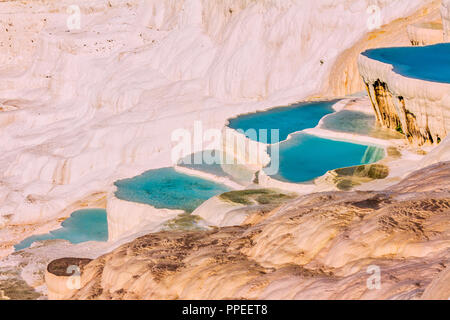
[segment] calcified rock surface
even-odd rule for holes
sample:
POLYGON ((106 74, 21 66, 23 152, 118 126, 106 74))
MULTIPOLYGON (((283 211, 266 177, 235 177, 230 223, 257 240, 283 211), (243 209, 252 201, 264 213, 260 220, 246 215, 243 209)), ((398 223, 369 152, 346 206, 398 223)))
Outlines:
MULTIPOLYGON (((66 208, 99 192, 108 192, 113 181, 138 174, 146 170, 171 164, 171 132, 181 127, 191 130, 195 120, 203 120, 204 128, 222 128, 227 118, 240 113, 293 102, 305 98, 318 90, 328 75, 339 51, 349 47, 366 32, 368 0, 320 0, 297 1, 249 0, 123 1, 121 0, 80 2, 81 28, 68 30, 66 9, 73 1, 6 1, 0 3, 1 39, 0 61, 2 66, 0 82, 0 166, 3 170, 0 174, 0 255, 11 253, 11 246, 31 234, 48 230, 56 220, 69 214, 66 208)), ((383 24, 401 16, 407 16, 430 2, 421 0, 378 0, 383 24)))
POLYGON ((107 204, 106 208, 107 212, 108 230, 108 241, 115 241, 127 234, 134 233, 144 228, 148 230, 160 230, 165 223, 178 215, 183 213, 183 210, 173 210, 156 208, 150 205, 118 199, 112 191, 107 198, 107 204))
POLYGON ((369 49, 381 47, 403 46, 407 46, 411 44, 411 40, 407 32, 410 25, 424 23, 441 19, 440 9, 441 5, 441 0, 429 1, 422 7, 411 15, 402 17, 395 20, 365 34, 350 47, 342 51, 338 56, 333 66, 328 80, 324 82, 321 94, 329 97, 342 96, 365 90, 364 82, 361 79, 358 68, 358 58, 361 52, 369 49))
POLYGON ((82 288, 72 296, 63 298, 86 299, 215 299, 231 298, 288 299, 416 299, 423 297, 435 299, 447 299, 450 295, 448 272, 450 265, 450 162, 445 162, 417 171, 395 186, 380 192, 340 192, 312 194, 300 197, 270 212, 260 213, 256 222, 232 227, 216 228, 210 231, 180 232, 161 232, 143 236, 87 264, 81 278, 82 288), (376 265, 381 271, 381 289, 369 289, 367 267, 376 265))
POLYGON ((420 80, 403 76, 395 72, 392 65, 360 55, 358 65, 362 78, 365 83, 378 121, 382 126, 393 129, 401 128, 410 142, 420 145, 427 143, 435 144, 444 139, 450 130, 450 84, 420 80))

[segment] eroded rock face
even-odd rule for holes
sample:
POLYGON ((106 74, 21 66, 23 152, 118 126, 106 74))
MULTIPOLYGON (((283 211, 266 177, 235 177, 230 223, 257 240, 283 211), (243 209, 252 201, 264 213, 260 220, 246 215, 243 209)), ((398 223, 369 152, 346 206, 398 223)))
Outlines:
POLYGON ((364 55, 360 55, 358 64, 360 73, 364 81, 375 112, 378 123, 387 128, 398 131, 406 136, 411 143, 419 145, 440 143, 447 135, 450 130, 450 84, 446 83, 432 82, 409 78, 396 73, 391 65, 370 58, 364 55))
POLYGON ((434 142, 429 127, 423 128, 419 128, 416 115, 405 107, 405 99, 401 96, 395 96, 390 92, 387 84, 377 79, 373 84, 366 83, 369 93, 372 93, 370 97, 375 109, 377 119, 383 126, 403 133, 411 141, 416 141, 421 145, 428 141, 432 143, 434 142), (371 90, 370 85, 374 88, 371 90))
POLYGON ((291 299, 412 299, 420 298, 448 299, 448 270, 450 255, 450 161, 428 167, 412 174, 399 184, 381 192, 333 192, 313 194, 300 197, 266 214, 256 222, 234 227, 215 228, 207 231, 173 232, 166 231, 143 236, 89 263, 82 274, 82 288, 72 295, 63 298, 82 299, 222 299, 226 298, 291 299), (372 273, 367 271, 369 266, 380 269, 380 289, 373 289, 367 282, 372 273))

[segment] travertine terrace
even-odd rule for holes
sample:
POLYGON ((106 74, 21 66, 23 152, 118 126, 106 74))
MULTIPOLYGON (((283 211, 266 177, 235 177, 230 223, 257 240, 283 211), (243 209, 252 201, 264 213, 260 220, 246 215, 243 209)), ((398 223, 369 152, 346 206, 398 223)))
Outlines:
POLYGON ((401 128, 410 141, 419 145, 427 143, 437 143, 444 139, 450 130, 450 94, 450 84, 426 81, 403 76, 395 72, 392 65, 361 55, 359 59, 359 70, 365 83, 379 123, 384 126, 393 129, 401 128))
MULTIPOLYGON (((89 200, 94 194, 109 192, 114 180, 134 175, 153 168, 171 165, 171 131, 181 127, 192 130, 194 121, 201 118, 204 127, 222 128, 227 118, 233 115, 302 99, 314 93, 328 76, 339 49, 349 47, 366 32, 368 0, 278 1, 158 1, 115 1, 81 2, 81 28, 69 30, 67 26, 69 2, 60 1, 30 2, 5 1, 0 4, 0 12, 4 29, 0 60, 3 64, 0 92, 1 96, 0 131, 3 140, 0 163, 2 167, 0 193, 1 255, 11 252, 12 244, 31 234, 54 228, 56 219, 66 217, 80 202, 90 205, 89 200)), ((380 1, 382 23, 413 13, 425 4, 422 0, 380 1)))
MULTIPOLYGON (((450 40, 450 0, 378 0, 375 12, 367 11, 373 0, 127 0, 19 0, 0 1, 0 288, 13 298, 78 299, 396 299, 449 298, 450 166, 449 142, 450 108, 450 84, 431 84, 397 75, 388 65, 358 55, 367 48, 430 43, 441 41, 434 28, 422 28, 426 23, 442 21, 442 40, 450 40), (170 229, 167 223, 187 212, 157 208, 116 198, 114 182, 154 169, 174 166, 183 154, 173 157, 174 131, 184 129, 194 134, 196 124, 225 133, 228 118, 298 102, 343 98, 343 105, 367 112, 371 97, 379 123, 394 130, 400 122, 411 139, 384 140, 309 127, 308 134, 380 146, 383 150, 395 145, 395 154, 372 166, 328 172, 318 183, 288 184, 261 174, 244 187, 259 189, 255 192, 227 180, 233 191, 209 199, 193 213, 202 223, 196 230, 170 229), (77 244, 58 239, 35 242, 31 247, 15 252, 14 246, 30 236, 45 234, 60 227, 62 221, 79 208, 107 208, 109 241, 88 241, 77 244), (338 172, 377 171, 379 178, 353 177, 360 191, 337 192, 338 172), (382 267, 382 290, 369 290, 366 284, 369 267, 375 265, 382 267), (82 268, 81 289, 67 288, 69 264, 82 268), (414 121, 396 111, 400 105, 415 115, 414 121), (367 84, 369 97, 361 92, 367 84)), ((252 168, 255 173, 270 161, 266 146, 262 147, 252 168)), ((245 149, 225 149, 220 140, 218 145, 237 159, 248 156, 245 149)), ((246 138, 233 132, 237 140, 248 143, 246 138)), ((208 174, 205 179, 220 179, 208 174)))
POLYGON ((450 233, 450 162, 428 167, 409 176, 399 184, 380 192, 323 193, 303 196, 269 212, 256 212, 241 226, 219 228, 209 231, 181 233, 177 232, 160 232, 141 237, 87 264, 81 278, 83 287, 73 295, 69 294, 64 298, 87 299, 256 299, 419 299, 423 296, 436 299, 447 299, 450 294, 448 280, 450 233), (382 290, 370 290, 366 287, 367 271, 370 265, 382 266, 382 290))

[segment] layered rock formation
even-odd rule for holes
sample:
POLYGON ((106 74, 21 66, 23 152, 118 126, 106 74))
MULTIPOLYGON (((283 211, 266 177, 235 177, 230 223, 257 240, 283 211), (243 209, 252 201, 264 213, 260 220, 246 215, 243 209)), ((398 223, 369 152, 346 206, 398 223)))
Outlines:
POLYGON ((222 299, 226 298, 293 299, 413 299, 421 298, 448 299, 450 295, 448 281, 450 234, 450 162, 445 162, 417 171, 395 186, 380 192, 338 192, 313 194, 300 197, 272 211, 255 213, 259 218, 240 226, 217 228, 209 231, 175 232, 161 232, 143 236, 87 264, 81 276, 82 288, 74 294, 68 294, 63 298, 82 299, 222 299), (379 272, 379 286, 373 283, 374 270, 379 272))
POLYGON ((368 91, 376 116, 378 123, 385 127, 400 131, 412 142, 421 145, 428 143, 436 144, 445 138, 450 130, 450 84, 446 83, 434 82, 411 78, 396 73, 392 65, 373 59, 361 54, 358 62, 359 70, 368 91))
MULTIPOLYGON (((441 17, 440 9, 441 7, 441 0, 433 0, 426 3, 418 10, 411 15, 396 19, 389 23, 387 23, 376 29, 371 31, 364 35, 350 47, 340 53, 331 69, 330 75, 322 86, 321 95, 329 97, 343 96, 365 90, 364 84, 360 77, 358 67, 358 59, 361 52, 369 49, 382 47, 401 46, 407 46, 411 44, 411 40, 408 34, 408 28, 410 25, 426 23, 433 21, 440 21, 441 17)), ((440 36, 433 33, 433 40, 440 36)), ((426 39, 427 43, 431 40, 426 39)))
MULTIPOLYGON (((193 131, 193 121, 201 119, 204 127, 221 129, 230 116, 303 99, 319 89, 340 50, 349 47, 366 32, 369 0, 274 1, 258 0, 207 1, 203 0, 170 1, 106 0, 80 3, 80 29, 68 26, 68 19, 76 18, 66 11, 71 1, 22 2, 8 1, 0 3, 0 16, 2 25, 0 59, 2 66, 0 84, 0 136, 2 141, 0 163, 2 168, 0 190, 0 255, 12 251, 11 245, 35 232, 52 228, 51 224, 68 214, 66 208, 99 192, 107 192, 114 180, 132 176, 153 168, 171 165, 172 132, 180 127, 193 131)), ((432 1, 414 0, 378 1, 383 24, 401 16, 406 16, 432 1)))

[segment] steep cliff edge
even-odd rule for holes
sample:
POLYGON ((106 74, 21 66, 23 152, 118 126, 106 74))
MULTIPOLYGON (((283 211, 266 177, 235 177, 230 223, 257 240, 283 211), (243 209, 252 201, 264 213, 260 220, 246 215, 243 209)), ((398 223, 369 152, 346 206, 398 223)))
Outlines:
MULTIPOLYGON (((424 80, 401 74, 397 69, 406 70, 404 66, 409 66, 413 69, 414 65, 434 63, 438 63, 435 56, 431 53, 435 50, 442 50, 443 53, 450 52, 450 46, 442 44, 428 47, 416 48, 410 48, 406 51, 402 48, 395 51, 400 61, 403 57, 406 60, 395 65, 379 60, 372 56, 390 56, 394 50, 389 48, 367 51, 360 55, 358 62, 359 71, 368 91, 378 121, 382 126, 403 132, 409 140, 415 144, 422 145, 426 143, 437 144, 446 137, 450 129, 450 83, 436 81, 424 80), (413 55, 417 50, 427 50, 425 54, 419 56, 424 61, 414 61, 408 55, 413 55)), ((441 68, 447 68, 445 61, 441 68)), ((444 76, 446 71, 443 71, 444 76)))
POLYGON ((87 264, 81 276, 82 288, 74 294, 68 294, 63 298, 82 299, 213 299, 236 298, 286 299, 414 299, 423 297, 446 300, 450 295, 450 288, 447 284, 450 253, 450 161, 425 168, 410 175, 398 185, 380 192, 334 192, 313 194, 300 197, 270 212, 259 213, 256 222, 234 227, 216 228, 208 231, 176 232, 160 232, 141 237, 87 264), (373 268, 380 271, 380 286, 377 290, 369 284, 373 268))

